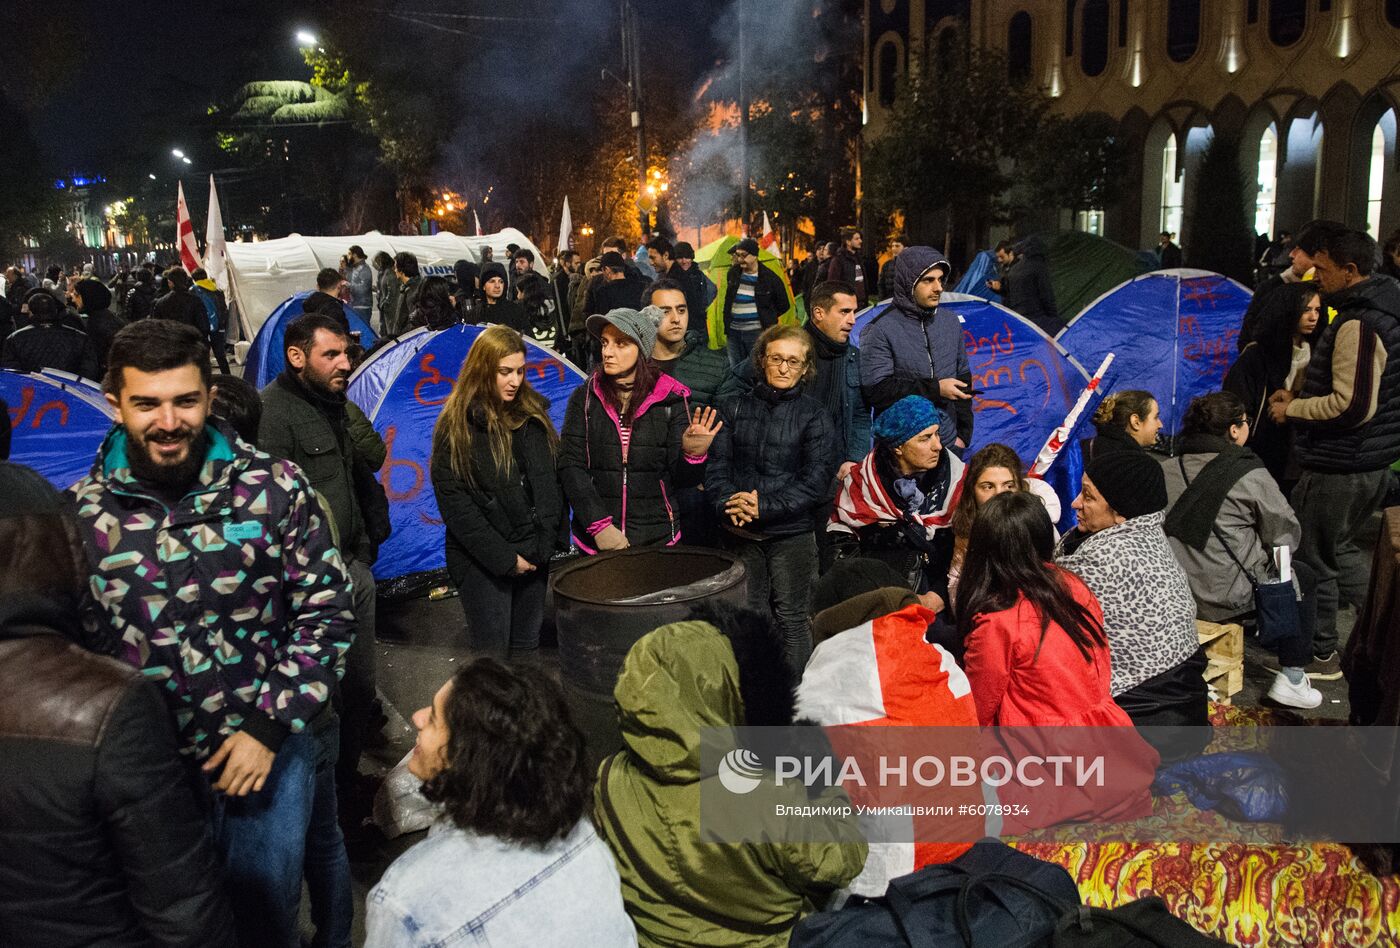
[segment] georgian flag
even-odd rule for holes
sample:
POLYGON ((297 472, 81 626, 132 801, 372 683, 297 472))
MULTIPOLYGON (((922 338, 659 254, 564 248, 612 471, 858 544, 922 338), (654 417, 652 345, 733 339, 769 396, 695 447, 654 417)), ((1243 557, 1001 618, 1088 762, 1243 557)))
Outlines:
POLYGON ((177 181, 177 242, 182 267, 189 273, 200 267, 198 252, 192 223, 181 183, 177 181))

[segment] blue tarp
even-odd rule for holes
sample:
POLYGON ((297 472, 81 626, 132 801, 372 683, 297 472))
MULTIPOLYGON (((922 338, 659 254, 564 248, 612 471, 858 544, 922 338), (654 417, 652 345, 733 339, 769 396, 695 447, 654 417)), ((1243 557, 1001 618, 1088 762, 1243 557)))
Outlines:
POLYGON ((10 461, 35 469, 60 490, 70 487, 89 472, 103 439, 113 424, 114 415, 93 382, 62 374, 26 374, 0 369, 0 398, 8 405, 13 431, 10 461))
POLYGON ((980 297, 992 302, 1001 303, 1003 297, 986 286, 986 281, 999 278, 999 271, 994 252, 985 250, 978 252, 967 270, 954 288, 956 293, 980 297))
MULTIPOLYGON (((393 534, 381 547, 373 573, 382 581, 445 567, 444 529, 429 476, 433 428, 472 343, 485 327, 461 324, 441 331, 415 330, 376 352, 359 367, 350 382, 348 396, 364 410, 388 447, 388 458, 379 476, 389 499, 393 534)), ((557 354, 527 339, 526 378, 551 404, 550 414, 557 428, 562 426, 568 396, 584 379, 583 373, 557 354)))
MULTIPOLYGON (((1053 431, 1062 422, 1090 378, 1081 365, 1038 327, 998 303, 958 293, 945 293, 940 307, 953 311, 962 322, 974 389, 982 393, 973 398, 974 423, 973 438, 965 457, 988 443, 1000 442, 1013 448, 1028 467, 1053 431)), ((1073 443, 1064 450, 1046 478, 1060 496, 1065 516, 1072 517, 1069 505, 1078 491, 1077 469, 1079 448, 1073 443)), ((859 313, 850 339, 858 345, 861 330, 889 304, 877 304, 859 313)))
POLYGON ((1187 404, 1195 397, 1218 389, 1236 354, 1237 331, 1252 294, 1244 287, 1227 277, 1201 270, 1173 269, 1152 272, 1123 283, 1088 306, 1057 335, 1057 341, 1084 365, 1096 367, 1108 352, 1114 352, 1115 388, 1149 390, 1158 402, 1166 436, 1178 434, 1187 404))
MULTIPOLYGON (((260 390, 278 376, 285 367, 285 330, 288 323, 302 314, 304 301, 312 294, 308 291, 293 295, 278 306, 261 326, 248 352, 242 377, 260 390)), ((367 350, 378 341, 377 335, 349 306, 341 303, 352 331, 360 333, 360 344, 367 350)))

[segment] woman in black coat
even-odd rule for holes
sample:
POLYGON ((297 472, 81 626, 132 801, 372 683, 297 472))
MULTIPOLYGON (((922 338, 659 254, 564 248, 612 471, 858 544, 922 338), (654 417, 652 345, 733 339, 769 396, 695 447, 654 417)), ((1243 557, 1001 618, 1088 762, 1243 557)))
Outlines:
POLYGON ((506 326, 492 326, 481 333, 472 347, 434 430, 431 477, 446 531, 447 566, 467 616, 469 645, 474 653, 502 658, 538 649, 550 559, 561 538, 563 500, 555 473, 554 456, 558 438, 547 413, 549 403, 525 381, 526 346, 518 333, 506 326))
POLYGON ((602 352, 597 370, 571 396, 566 410, 559 461, 559 476, 573 513, 573 543, 586 554, 652 544, 673 545, 681 540, 675 488, 698 485, 703 479, 705 458, 719 426, 714 408, 688 409, 688 388, 658 369, 650 359, 660 312, 653 306, 640 311, 622 308, 588 318, 587 331, 599 340, 602 352))
POLYGON ((830 487, 838 462, 834 425, 824 404, 804 393, 807 384, 816 373, 811 335, 799 327, 773 326, 757 338, 752 356, 757 381, 750 395, 722 399, 720 409, 724 425, 714 443, 706 474, 705 494, 726 532, 725 543, 746 564, 750 607, 763 614, 771 611, 783 635, 788 662, 800 674, 812 649, 809 610, 813 578, 819 571, 814 530, 830 501, 830 487))
POLYGON ((1320 295, 1316 284, 1305 282, 1278 286, 1269 293, 1260 304, 1255 340, 1246 345, 1224 377, 1222 389, 1238 395, 1245 405, 1249 426, 1247 445, 1256 453, 1287 496, 1299 475, 1288 471, 1292 448, 1292 428, 1273 422, 1268 411, 1268 399, 1274 392, 1284 389, 1295 391, 1301 386, 1311 354, 1311 342, 1322 324, 1320 295))

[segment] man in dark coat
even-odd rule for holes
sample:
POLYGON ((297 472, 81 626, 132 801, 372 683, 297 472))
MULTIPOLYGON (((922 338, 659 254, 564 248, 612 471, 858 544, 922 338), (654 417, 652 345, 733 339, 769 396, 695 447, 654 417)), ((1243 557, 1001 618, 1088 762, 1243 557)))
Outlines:
POLYGON ((135 270, 133 274, 133 283, 127 293, 124 303, 124 314, 128 322, 132 322, 149 317, 152 313, 156 298, 153 275, 150 270, 143 267, 135 270))
POLYGON ((1183 264, 1183 254, 1181 248, 1174 241, 1174 234, 1169 231, 1162 231, 1159 236, 1159 245, 1157 252, 1160 269, 1167 269, 1180 268, 1183 264))
POLYGON ((66 945, 234 946, 233 923, 214 849, 179 756, 174 729, 159 693, 137 669, 88 649, 106 644, 86 637, 78 611, 88 584, 87 562, 71 514, 45 479, 27 468, 0 462, 0 750, 6 765, 0 769, 0 869, 7 882, 0 890, 0 930, 10 948, 66 945))
POLYGON ((74 290, 80 310, 86 317, 86 330, 90 349, 89 364, 94 379, 102 379, 107 369, 107 353, 116 334, 127 322, 111 310, 112 296, 110 291, 100 280, 89 278, 78 282, 74 290))
POLYGON ((754 238, 744 238, 730 250, 733 263, 728 273, 723 310, 723 324, 731 369, 737 369, 748 358, 754 343, 762 330, 776 324, 781 316, 791 307, 792 301, 780 276, 760 261, 760 249, 754 238))
POLYGON ((28 324, 10 334, 0 347, 0 367, 25 372, 36 372, 44 368, 55 369, 94 379, 96 372, 86 333, 65 323, 66 310, 48 290, 34 289, 26 298, 25 305, 28 310, 28 324))
POLYGON ((678 283, 685 295, 688 315, 687 333, 698 333, 707 345, 709 336, 707 314, 709 308, 717 294, 717 287, 694 261, 694 249, 690 243, 682 241, 675 244, 671 251, 671 264, 664 276, 678 283))
MULTIPOLYGON (((892 298, 894 290, 894 268, 895 260, 908 244, 908 240, 902 233, 890 238, 889 247, 890 258, 881 267, 878 280, 879 296, 880 300, 892 298)), ((812 306, 809 302, 808 306, 809 312, 812 306)))
POLYGON ((830 281, 847 283, 855 287, 858 309, 866 308, 868 301, 868 290, 864 267, 861 261, 861 253, 863 238, 860 231, 852 226, 841 229, 840 236, 841 246, 830 260, 824 279, 830 281))
POLYGON ((610 251, 602 256, 601 262, 603 270, 604 281, 589 292, 585 305, 585 316, 605 315, 615 309, 621 308, 637 310, 641 307, 642 296, 648 283, 634 267, 629 267, 625 258, 616 251, 610 251))
POLYGON ((1252 342, 1257 341, 1266 299, 1277 289, 1283 285, 1301 282, 1308 278, 1314 267, 1313 258, 1330 234, 1344 232, 1348 229, 1340 221, 1316 220, 1303 225, 1289 252, 1289 266, 1264 280, 1256 289, 1242 319, 1241 327, 1237 340, 1237 348, 1241 351, 1252 342))
POLYGON ((1039 236, 1029 236, 1015 247, 1015 259, 1006 270, 1001 282, 1001 292, 1008 307, 1031 321, 1052 337, 1062 328, 1053 291, 1044 244, 1039 236))
POLYGON ((165 319, 183 323, 196 329, 207 341, 210 335, 206 312, 203 304, 191 291, 192 284, 189 276, 181 267, 172 267, 164 274, 169 291, 157 300, 150 314, 152 318, 165 319))

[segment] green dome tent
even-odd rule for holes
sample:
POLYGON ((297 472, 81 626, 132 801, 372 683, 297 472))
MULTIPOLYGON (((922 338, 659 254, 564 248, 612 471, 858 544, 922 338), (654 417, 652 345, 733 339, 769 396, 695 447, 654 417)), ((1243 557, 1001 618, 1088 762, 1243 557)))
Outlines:
POLYGON ((1137 252, 1101 237, 1081 232, 1066 232, 1046 237, 1048 267, 1057 308, 1062 322, 1067 322, 1084 310, 1088 305, 1119 285, 1135 278, 1150 269, 1137 252))
MULTIPOLYGON (((723 324, 723 309, 726 292, 728 272, 733 263, 729 252, 741 239, 734 236, 725 236, 696 250, 695 261, 715 284, 718 292, 707 313, 707 319, 711 349, 723 349, 726 341, 723 324)), ((800 324, 803 320, 799 313, 793 292, 781 261, 765 247, 760 247, 759 263, 778 275, 793 302, 785 313, 780 316, 780 324, 800 324)))

